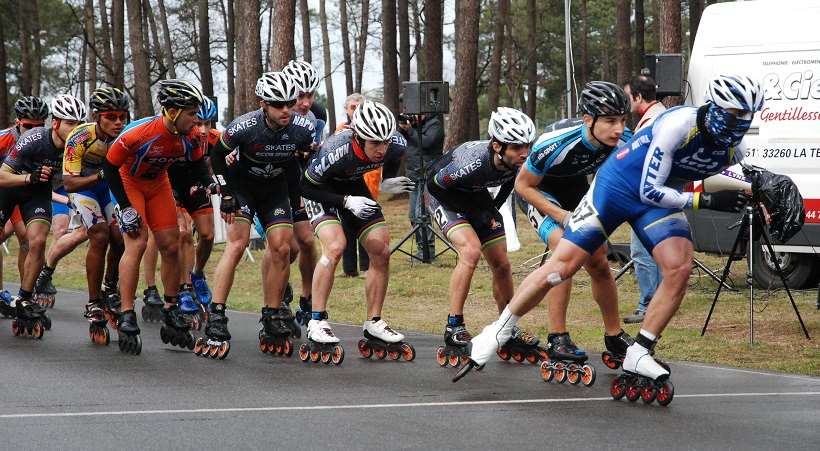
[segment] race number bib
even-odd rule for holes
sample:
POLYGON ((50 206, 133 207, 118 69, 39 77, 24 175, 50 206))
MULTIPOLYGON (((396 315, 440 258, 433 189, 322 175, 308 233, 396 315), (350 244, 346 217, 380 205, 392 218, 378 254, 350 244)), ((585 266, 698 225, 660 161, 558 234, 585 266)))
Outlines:
POLYGON ((304 203, 305 210, 311 222, 319 218, 324 215, 324 211, 321 203, 306 199, 303 199, 304 203))
POLYGON ((532 226, 538 231, 545 218, 536 208, 531 205, 528 205, 527 212, 527 217, 532 226))
POLYGON ((448 222, 447 217, 445 210, 443 206, 438 206, 440 207, 436 208, 433 215, 436 222, 441 230, 444 230, 448 222))
POLYGON ((600 228, 600 222, 598 219, 598 213, 597 211, 589 200, 589 196, 585 195, 577 207, 572 214, 569 221, 568 226, 573 232, 585 225, 593 225, 600 228))

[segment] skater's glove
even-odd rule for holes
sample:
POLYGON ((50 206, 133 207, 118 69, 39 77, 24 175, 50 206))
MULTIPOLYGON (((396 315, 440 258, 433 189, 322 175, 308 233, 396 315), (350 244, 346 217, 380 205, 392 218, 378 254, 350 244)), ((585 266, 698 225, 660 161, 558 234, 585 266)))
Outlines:
POLYGON ((36 166, 29 175, 28 182, 30 184, 36 184, 48 182, 51 178, 53 174, 53 168, 49 166, 36 166))
POLYGON ((368 218, 378 211, 379 207, 378 203, 371 199, 361 196, 346 196, 344 202, 344 208, 352 212, 357 217, 360 219, 366 219, 368 218))
POLYGON ((380 190, 384 192, 394 194, 412 192, 415 187, 415 183, 407 177, 403 176, 385 179, 380 183, 380 190))
POLYGON ((126 208, 118 210, 117 215, 117 222, 122 233, 134 233, 139 231, 141 226, 141 217, 135 208, 131 207, 126 207, 126 208))
POLYGON ((739 212, 743 210, 749 201, 749 197, 742 191, 720 191, 712 193, 696 192, 693 202, 694 209, 708 209, 726 212, 739 212))
POLYGON ((221 214, 224 220, 228 223, 232 223, 236 212, 239 209, 237 200, 233 195, 222 193, 221 197, 220 208, 221 214))

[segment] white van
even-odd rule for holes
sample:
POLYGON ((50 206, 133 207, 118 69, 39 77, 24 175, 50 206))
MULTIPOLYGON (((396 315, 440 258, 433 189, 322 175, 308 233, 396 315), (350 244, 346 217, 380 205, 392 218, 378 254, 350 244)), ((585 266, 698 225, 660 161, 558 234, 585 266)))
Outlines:
MULTIPOLYGON (((689 64, 687 104, 702 105, 709 79, 720 73, 736 73, 758 78, 765 90, 765 104, 763 110, 756 115, 750 131, 745 138, 748 150, 746 158, 751 163, 791 177, 798 186, 804 199, 806 223, 802 231, 787 243, 774 247, 787 274, 790 288, 816 285, 820 276, 820 125, 820 1, 766 0, 712 4, 705 9, 699 25, 689 64)), ((725 225, 736 220, 725 215, 697 212, 691 219, 696 245, 701 251, 729 253, 737 231, 725 231, 725 225)), ((758 263, 763 255, 765 264, 755 265, 755 280, 765 287, 776 281, 770 256, 756 247, 758 263)))

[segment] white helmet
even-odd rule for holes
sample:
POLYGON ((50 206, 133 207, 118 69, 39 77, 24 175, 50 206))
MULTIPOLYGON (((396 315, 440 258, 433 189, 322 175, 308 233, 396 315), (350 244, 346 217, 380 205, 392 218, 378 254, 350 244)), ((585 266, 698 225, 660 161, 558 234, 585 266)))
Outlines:
POLYGON ((51 103, 51 113, 53 118, 63 119, 77 121, 84 121, 86 118, 86 107, 79 99, 67 94, 62 94, 54 98, 51 103))
POLYGON ((353 115, 351 126, 358 136, 365 140, 376 141, 388 141, 396 129, 396 120, 393 113, 384 105, 380 103, 372 101, 363 101, 355 111, 353 115))
POLYGON ((315 69, 310 63, 300 60, 292 60, 281 70, 290 76, 294 81, 300 93, 307 93, 314 92, 318 86, 319 80, 315 69))
POLYGON ((524 113, 516 109, 504 107, 499 107, 496 111, 492 113, 489 122, 488 131, 490 136, 501 143, 510 144, 529 144, 536 140, 536 135, 535 127, 531 119, 524 113))
POLYGON ((716 105, 724 109, 731 108, 748 111, 753 113, 760 110, 764 102, 764 93, 757 81, 747 76, 735 75, 719 75, 709 83, 706 95, 706 99, 716 105))
POLYGON ((287 102, 295 100, 298 96, 297 88, 292 78, 283 72, 266 72, 258 79, 255 90, 255 93, 258 97, 267 102, 287 102))

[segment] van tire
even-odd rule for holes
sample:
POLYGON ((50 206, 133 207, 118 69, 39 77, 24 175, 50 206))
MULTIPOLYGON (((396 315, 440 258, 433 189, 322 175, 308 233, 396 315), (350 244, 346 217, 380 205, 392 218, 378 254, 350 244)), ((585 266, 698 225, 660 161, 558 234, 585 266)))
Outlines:
MULTIPOLYGON (((789 289, 800 289, 815 286, 820 275, 820 265, 817 257, 811 254, 789 253, 776 253, 788 285, 789 289)), ((763 250, 764 246, 757 243, 753 248, 753 277, 757 285, 762 288, 782 288, 783 285, 768 252, 763 250)))

